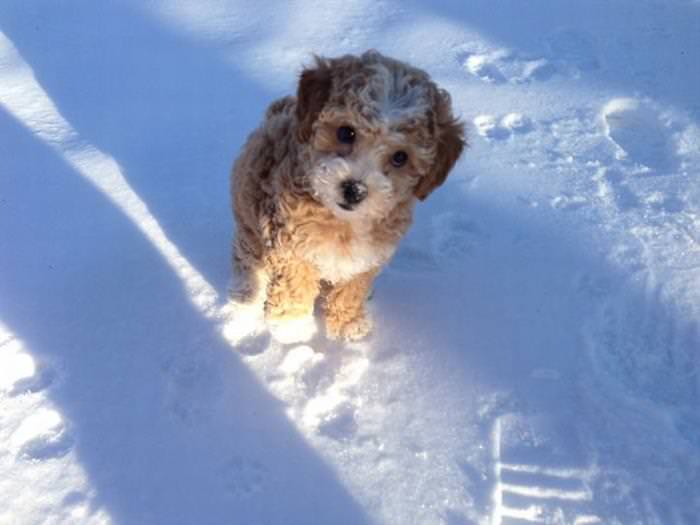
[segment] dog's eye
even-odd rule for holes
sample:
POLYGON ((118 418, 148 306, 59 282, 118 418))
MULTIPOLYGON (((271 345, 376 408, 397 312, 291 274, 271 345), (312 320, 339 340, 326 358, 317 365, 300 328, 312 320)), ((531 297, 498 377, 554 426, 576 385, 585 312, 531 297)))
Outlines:
POLYGON ((356 136, 356 132, 352 127, 348 126, 342 126, 337 129, 337 138, 340 143, 347 144, 352 144, 355 140, 356 136))
POLYGON ((408 158, 408 154, 403 151, 397 151, 392 155, 391 159, 391 163, 394 167, 399 168, 406 164, 408 158))

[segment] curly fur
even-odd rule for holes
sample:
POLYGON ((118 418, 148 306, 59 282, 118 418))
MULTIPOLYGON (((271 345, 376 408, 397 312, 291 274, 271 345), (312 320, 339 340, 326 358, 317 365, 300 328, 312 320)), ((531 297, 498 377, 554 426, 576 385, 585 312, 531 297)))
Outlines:
POLYGON ((398 243, 411 224, 415 201, 424 199, 443 182, 465 146, 463 124, 453 116, 448 93, 438 88, 425 72, 371 50, 358 57, 349 55, 334 59, 316 58, 314 65, 301 73, 297 95, 275 101, 268 109, 261 127, 252 133, 234 165, 231 178, 231 193, 237 231, 233 247, 233 264, 240 281, 233 293, 234 302, 263 306, 266 319, 272 323, 312 316, 316 298, 321 294, 328 337, 359 340, 372 328, 363 306, 374 278, 394 253, 398 243), (341 207, 340 183, 350 178, 359 181, 367 187, 367 197, 353 210, 341 207), (350 125, 356 132, 356 141, 350 145, 337 140, 337 128, 350 125), (406 151, 409 161, 398 169, 389 160, 397 150, 406 151))

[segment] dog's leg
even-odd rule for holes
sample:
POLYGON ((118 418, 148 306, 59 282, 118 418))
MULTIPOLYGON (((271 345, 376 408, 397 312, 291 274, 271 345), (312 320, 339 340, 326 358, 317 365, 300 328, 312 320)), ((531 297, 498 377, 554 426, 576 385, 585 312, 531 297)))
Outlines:
POLYGON ((281 342, 286 343, 308 341, 316 333, 316 326, 313 316, 314 304, 320 288, 320 277, 318 271, 310 264, 302 260, 271 257, 267 260, 271 267, 267 269, 271 276, 267 289, 267 299, 265 303, 265 317, 273 336, 281 342))
POLYGON ((265 301, 268 278, 265 271, 260 269, 245 268, 234 272, 234 283, 229 293, 231 300, 236 303, 242 305, 259 308, 261 311, 265 301))
POLYGON ((263 262, 254 256, 239 236, 233 241, 232 261, 234 281, 229 292, 229 296, 234 303, 244 306, 259 309, 261 313, 266 297, 266 292, 269 279, 264 267, 263 262))
POLYGON ((229 303, 220 311, 227 321, 224 333, 229 341, 236 344, 264 330, 263 311, 266 296, 267 284, 269 279, 261 261, 257 260, 241 249, 238 243, 234 241, 233 258, 233 282, 229 290, 229 303))
POLYGON ((336 339, 358 340, 368 335, 372 328, 372 324, 365 311, 365 302, 370 291, 372 283, 377 273, 376 269, 359 275, 347 282, 333 287, 326 295, 324 308, 326 329, 328 337, 336 339))

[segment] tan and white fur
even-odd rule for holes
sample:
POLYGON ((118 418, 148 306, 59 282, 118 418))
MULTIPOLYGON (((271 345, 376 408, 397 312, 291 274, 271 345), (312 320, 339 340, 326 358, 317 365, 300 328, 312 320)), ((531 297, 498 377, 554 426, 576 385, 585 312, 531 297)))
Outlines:
POLYGON ((233 244, 233 263, 238 282, 231 295, 235 305, 261 309, 269 326, 285 343, 310 337, 315 301, 320 297, 328 337, 349 340, 361 339, 372 330, 364 305, 374 279, 393 254, 399 242, 411 224, 414 205, 442 184, 465 146, 463 124, 453 116, 449 94, 438 88, 425 72, 371 50, 358 57, 316 58, 314 65, 302 71, 296 96, 277 100, 268 108, 262 125, 251 134, 232 170, 231 193, 237 232, 233 244), (293 330, 306 326, 306 335, 293 330))

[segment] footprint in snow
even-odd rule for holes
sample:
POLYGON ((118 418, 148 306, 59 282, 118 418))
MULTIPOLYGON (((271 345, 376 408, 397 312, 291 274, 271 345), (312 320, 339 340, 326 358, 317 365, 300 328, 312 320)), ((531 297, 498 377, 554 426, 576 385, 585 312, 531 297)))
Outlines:
POLYGON ((474 255, 480 247, 488 241, 488 236, 479 224, 468 216, 459 213, 447 212, 434 217, 432 223, 432 248, 435 259, 443 264, 449 265, 466 257, 474 255))
POLYGON ((684 318, 682 312, 675 312, 672 304, 665 304, 662 287, 647 284, 644 293, 633 302, 611 299, 601 306, 599 314, 586 329, 586 338, 589 355, 596 371, 603 378, 610 378, 612 388, 623 388, 628 394, 665 406, 693 408, 700 402, 697 380, 700 368, 696 350, 700 347, 700 327, 696 320, 684 318))
POLYGON ((530 57, 503 49, 498 49, 484 52, 464 52, 457 57, 467 72, 485 82, 495 84, 502 84, 506 83, 517 84, 546 80, 556 73, 556 68, 547 59, 540 57, 530 57))
POLYGON ((595 179, 598 186, 598 195, 621 211, 627 211, 639 207, 640 203, 639 198, 630 186, 628 177, 618 170, 605 167, 600 170, 595 179))
POLYGON ((563 193, 551 199, 550 203, 553 208, 561 210, 573 211, 586 206, 589 202, 586 197, 568 193, 563 193))
POLYGON ((358 425, 356 418, 356 408, 353 402, 348 399, 343 401, 337 405, 330 411, 325 414, 323 418, 319 420, 318 426, 318 430, 320 434, 337 441, 343 441, 351 438, 357 433, 358 425))
MULTIPOLYGON (((164 409, 178 422, 187 426, 195 426, 210 417, 212 403, 220 397, 225 381, 215 359, 208 353, 204 351, 192 351, 171 356, 161 367, 164 409)), ((209 345, 209 338, 205 337, 198 341, 194 341, 195 346, 205 350, 209 345)))
POLYGON ((369 368, 369 361, 362 352, 346 349, 339 362, 331 368, 325 371, 324 377, 319 382, 318 393, 304 404, 301 414, 301 419, 304 427, 332 439, 339 440, 351 438, 357 432, 356 413, 361 403, 356 391, 356 387, 369 368))
MULTIPOLYGON (((627 494, 601 494, 612 501, 628 502, 633 496, 635 503, 629 505, 631 515, 623 523, 637 521, 639 508, 649 519, 646 523, 669 523, 688 524, 696 522, 698 500, 693 498, 696 493, 679 472, 686 470, 696 476, 698 470, 687 460, 700 445, 700 419, 697 412, 700 395, 698 376, 700 368, 696 349, 700 348, 700 327, 696 319, 687 316, 684 307, 672 302, 664 289, 650 276, 634 297, 614 296, 607 299, 584 329, 584 344, 592 367, 590 377, 595 387, 590 390, 590 396, 600 396, 598 403, 611 412, 601 414, 601 420, 608 420, 600 430, 611 435, 618 444, 615 448, 627 453, 621 456, 612 451, 612 462, 637 463, 635 479, 626 481, 627 485, 638 484, 639 496, 627 494), (665 498, 670 507, 662 508, 650 494, 665 498), (653 436, 646 440, 638 440, 639 435, 653 436), (646 500, 642 508, 636 502, 646 500)), ((616 480, 602 478, 597 485, 616 488, 621 484, 616 480)))
POLYGON ((527 133, 533 129, 533 124, 530 118, 519 113, 514 112, 506 115, 502 118, 500 124, 502 128, 508 130, 512 133, 516 134, 521 133, 527 133))
POLYGON ((318 351, 307 345, 300 345, 295 347, 283 349, 277 364, 270 367, 275 369, 267 377, 270 390, 287 405, 287 414, 303 430, 313 435, 320 435, 339 441, 351 438, 357 431, 356 413, 358 408, 358 398, 355 388, 369 366, 369 362, 362 351, 355 348, 329 349, 318 351))
POLYGON ((645 167, 655 174, 667 174, 674 171, 678 163, 672 144, 671 130, 662 120, 657 110, 649 104, 633 98, 619 98, 609 101, 602 110, 602 116, 605 136, 618 147, 617 156, 619 160, 627 160, 645 167))
POLYGON ((262 491, 267 481, 269 474, 268 468, 261 462, 240 457, 233 457, 226 462, 220 469, 219 474, 225 489, 228 494, 237 498, 249 498, 262 491))
POLYGON ((352 437, 357 431, 356 411, 360 408, 356 387, 370 366, 360 342, 353 347, 340 349, 328 349, 319 353, 306 344, 289 349, 276 367, 276 371, 270 382, 270 390, 288 405, 288 414, 303 429, 312 434, 318 434, 336 440, 343 440, 352 437))
POLYGON ((514 112, 506 115, 500 119, 492 115, 483 114, 474 118, 473 123, 477 133, 487 139, 492 140, 504 140, 514 135, 527 133, 533 129, 532 121, 527 117, 519 113, 514 112))
POLYGON ((494 476, 492 518, 493 523, 508 523, 519 520, 549 523, 598 524, 604 523, 594 511, 590 481, 594 471, 575 437, 570 434, 571 425, 558 424, 546 416, 516 414, 506 414, 495 419, 491 438, 494 464, 494 476))
POLYGON ((575 29, 563 28, 552 33, 545 38, 546 56, 523 54, 506 49, 474 50, 468 49, 457 56, 458 60, 464 69, 470 74, 486 83, 497 84, 521 84, 539 81, 546 81, 558 74, 562 73, 577 77, 584 73, 594 72, 601 67, 593 40, 586 34, 575 29))

